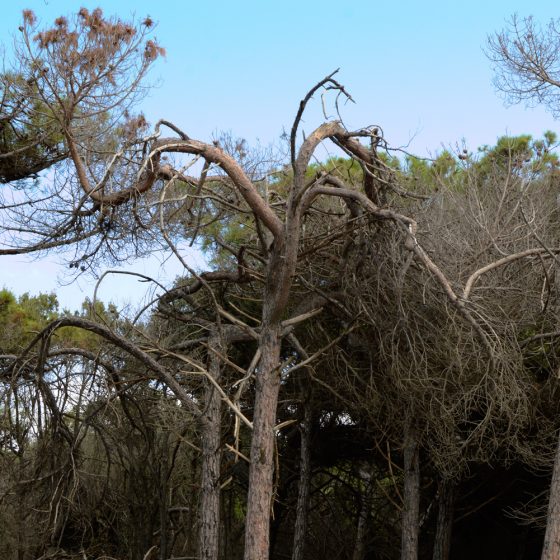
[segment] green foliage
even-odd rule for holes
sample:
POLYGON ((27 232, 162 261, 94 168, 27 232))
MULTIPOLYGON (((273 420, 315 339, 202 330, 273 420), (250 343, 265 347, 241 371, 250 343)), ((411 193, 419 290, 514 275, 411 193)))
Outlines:
POLYGON ((37 81, 30 79, 26 80, 22 74, 6 73, 0 77, 0 112, 2 116, 0 123, 0 153, 5 155, 0 161, 0 182, 10 182, 34 176, 42 170, 65 158, 66 152, 60 126, 50 107, 37 97, 37 81))
POLYGON ((541 139, 533 139, 532 135, 506 136, 500 137, 495 146, 482 146, 479 150, 481 157, 477 163, 478 171, 484 176, 497 170, 503 172, 512 171, 518 174, 533 175, 556 169, 559 164, 558 155, 553 152, 557 141, 557 135, 551 131, 545 131, 541 139))
MULTIPOLYGON (((10 291, 5 288, 0 291, 0 353, 14 353, 23 348, 42 330, 51 322, 70 312, 60 310, 58 300, 55 294, 40 294, 34 297, 27 293, 17 297, 10 291)), ((56 336, 51 343, 61 346, 67 346, 93 350, 100 347, 99 338, 91 332, 73 327, 64 327, 57 330, 56 336)), ((109 324, 114 324, 119 318, 118 311, 113 304, 106 305, 102 302, 96 302, 95 307, 87 299, 83 304, 80 312, 75 311, 75 315, 90 319, 94 319, 109 324)))
POLYGON ((409 190, 418 190, 422 193, 429 193, 438 190, 441 186, 443 181, 447 184, 454 182, 458 179, 461 172, 461 168, 459 160, 449 150, 444 150, 433 159, 421 158, 410 155, 406 155, 403 165, 402 172, 400 177, 407 185, 409 190))
POLYGON ((8 289, 1 289, 0 294, 0 351, 4 353, 16 352, 20 348, 24 347, 35 335, 59 314, 59 305, 55 294, 41 294, 37 296, 31 296, 26 293, 17 298, 8 289))

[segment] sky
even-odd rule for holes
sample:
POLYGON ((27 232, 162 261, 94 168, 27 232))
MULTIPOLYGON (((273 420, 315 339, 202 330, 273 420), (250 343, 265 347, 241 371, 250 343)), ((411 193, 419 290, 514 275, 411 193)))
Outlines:
MULTIPOLYGON (((206 141, 222 131, 265 145, 277 141, 283 130, 290 128, 301 98, 314 84, 339 67, 338 77, 356 102, 344 105, 342 112, 347 127, 356 129, 373 124, 381 125, 388 143, 425 157, 464 142, 471 149, 494 143, 500 135, 528 133, 537 136, 549 129, 560 132, 560 125, 542 107, 506 106, 492 86, 492 68, 483 51, 488 35, 503 28, 515 12, 521 17, 531 15, 543 25, 557 15, 557 2, 541 0, 530 3, 513 0, 452 2, 406 0, 396 3, 369 1, 338 2, 330 0, 238 1, 129 1, 8 0, 3 3, 0 24, 0 43, 8 60, 23 10, 30 7, 46 26, 59 15, 76 12, 82 5, 90 9, 101 7, 106 15, 115 14, 122 18, 150 16, 157 24, 155 35, 168 54, 156 65, 149 78, 154 86, 140 107, 152 123, 165 117, 194 137, 206 141)), ((76 283, 64 285, 67 266, 54 258, 30 261, 22 257, 2 258, 0 262, 0 284, 16 292, 56 291, 63 306, 75 308, 93 291, 94 279, 83 277, 76 283)), ((118 280, 112 277, 104 282, 100 297, 123 304, 133 303, 145 287, 129 277, 118 280)), ((155 274, 163 281, 171 281, 180 269, 169 261, 165 266, 156 258, 128 265, 123 269, 155 274)), ((318 102, 302 124, 308 132, 321 123, 321 110, 318 102)), ((187 257, 198 268, 204 267, 204 258, 192 252, 187 257)))

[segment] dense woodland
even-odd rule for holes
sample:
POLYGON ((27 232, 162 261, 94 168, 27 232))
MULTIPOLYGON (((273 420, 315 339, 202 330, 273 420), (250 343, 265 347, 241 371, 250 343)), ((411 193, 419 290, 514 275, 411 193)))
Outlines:
MULTIPOLYGON (((349 131, 339 110, 352 96, 333 73, 316 84, 302 99, 293 124, 279 146, 264 150, 227 134, 205 143, 170 121, 149 124, 140 111, 147 70, 166 52, 151 36, 152 20, 128 22, 84 10, 39 29, 34 13, 25 11, 12 63, 0 75, 0 255, 56 256, 67 261, 69 274, 111 281, 110 266, 153 253, 167 252, 184 266, 184 274, 168 287, 144 276, 152 298, 125 313, 92 295, 77 312, 60 309, 55 295, 14 296, 7 287, 0 292, 0 558, 8 560, 54 559, 111 560, 222 559, 273 560, 560 559, 560 459, 556 458, 560 417, 560 175, 556 135, 501 137, 494 146, 443 152, 429 160, 393 148, 380 125, 349 131), (309 105, 323 102, 336 117, 302 131, 302 118, 309 105), (210 263, 207 271, 194 271, 182 255, 186 246, 200 247, 210 263), (333 155, 326 159, 318 149, 325 144, 333 155)), ((543 30, 528 20, 513 20, 510 28, 492 37, 487 46, 499 89, 515 101, 536 100, 559 112, 559 36, 554 22, 543 30)))

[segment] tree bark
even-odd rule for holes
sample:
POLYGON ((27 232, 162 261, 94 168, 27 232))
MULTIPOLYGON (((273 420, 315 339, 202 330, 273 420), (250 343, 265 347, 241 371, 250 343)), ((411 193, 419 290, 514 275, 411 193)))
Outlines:
MULTIPOLYGON (((221 453, 221 423, 222 401, 220 395, 211 383, 207 380, 205 392, 205 407, 201 420, 202 457, 201 468, 201 494, 199 518, 200 524, 198 539, 198 559, 203 560, 217 560, 219 552, 220 516, 220 475, 221 453)), ((208 371, 215 381, 219 383, 221 372, 221 364, 218 356, 211 351, 212 348, 221 353, 222 349, 219 336, 214 335, 209 338, 208 365, 208 371)))
POLYGON ((24 477, 24 466, 23 453, 19 452, 17 461, 18 469, 18 477, 15 493, 17 500, 18 507, 15 510, 15 520, 17 536, 17 560, 24 560, 25 556, 25 549, 30 547, 28 546, 25 531, 25 519, 26 515, 25 500, 25 485, 19 483, 24 477))
POLYGON ((304 417, 300 427, 300 456, 298 494, 296 509, 296 518, 294 530, 294 542, 293 547, 292 560, 303 560, 304 556, 305 545, 307 529, 309 496, 311 477, 311 419, 312 412, 310 404, 307 399, 303 402, 304 412, 304 417))
POLYGON ((404 448, 404 505, 402 515, 402 521, 401 560, 417 560, 418 554, 419 512, 419 492, 420 482, 419 459, 419 447, 418 440, 415 428, 411 424, 405 429, 404 448))
POLYGON ((450 555, 451 540, 454 511, 454 484, 448 480, 441 480, 439 484, 438 510, 438 514, 435 539, 434 541, 433 560, 448 560, 450 555))
POLYGON ((251 462, 249 476, 249 490, 247 506, 244 559, 249 560, 266 560, 269 555, 269 522, 272 503, 274 463, 273 459, 277 402, 280 386, 279 362, 280 358, 280 337, 279 326, 273 327, 263 325, 260 344, 262 355, 259 368, 256 375, 255 405, 253 423, 254 427, 251 444, 251 462))
POLYGON ((164 560, 168 558, 169 543, 168 538, 169 494, 168 482, 169 476, 169 454, 168 456, 169 435, 165 432, 162 436, 162 441, 159 442, 159 449, 161 456, 159 471, 160 482, 159 487, 160 498, 159 502, 160 512, 160 536, 159 559, 164 560))
POLYGON ((548 509, 546 530, 541 560, 560 560, 560 440, 557 448, 553 470, 548 509))
POLYGON ((369 464, 362 474, 365 483, 365 487, 361 497, 361 502, 357 527, 355 544, 353 554, 353 560, 363 560, 366 550, 366 540, 368 524, 368 520, 371 506, 371 497, 373 477, 369 464))

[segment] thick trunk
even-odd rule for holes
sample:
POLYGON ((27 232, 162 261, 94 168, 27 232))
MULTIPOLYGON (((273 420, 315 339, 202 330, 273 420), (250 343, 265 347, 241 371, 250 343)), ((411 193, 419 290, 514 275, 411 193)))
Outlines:
POLYGON ((249 476, 249 493, 248 491, 244 560, 266 560, 269 555, 269 524, 272 504, 274 457, 274 430, 278 397, 280 385, 280 373, 279 369, 280 349, 279 327, 262 326, 261 345, 262 354, 256 377, 255 407, 253 421, 253 431, 251 445, 251 462, 249 476))
POLYGON ((419 489, 420 483, 419 460, 419 447, 416 432, 414 428, 410 426, 406 429, 404 445, 404 505, 402 515, 402 530, 401 553, 401 560, 417 560, 418 556, 419 509, 419 489))
POLYGON ((454 511, 454 484, 448 480, 441 480, 439 484, 438 510, 438 514, 435 539, 434 541, 433 560, 448 560, 450 555, 451 540, 454 511))
POLYGON ((296 510, 296 518, 294 532, 294 542, 293 547, 292 560, 303 560, 307 529, 307 525, 309 494, 311 478, 311 462, 310 458, 311 444, 311 407, 308 402, 304 402, 304 417, 300 427, 300 457, 298 495, 296 510))
POLYGON ((553 470, 548 509, 546 530, 541 560, 560 560, 560 441, 557 448, 553 470))
MULTIPOLYGON (((201 466, 201 494, 199 518, 200 524, 198 539, 198 559, 203 560, 217 560, 219 552, 220 516, 220 474, 221 452, 221 413, 222 401, 218 391, 207 381, 205 393, 205 404, 204 413, 201 420, 202 459, 201 466)), ((218 382, 220 378, 221 366, 219 358, 209 350, 208 368, 209 374, 218 382)), ((219 337, 210 337, 209 346, 220 352, 221 347, 219 337)))

